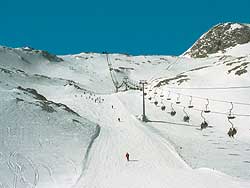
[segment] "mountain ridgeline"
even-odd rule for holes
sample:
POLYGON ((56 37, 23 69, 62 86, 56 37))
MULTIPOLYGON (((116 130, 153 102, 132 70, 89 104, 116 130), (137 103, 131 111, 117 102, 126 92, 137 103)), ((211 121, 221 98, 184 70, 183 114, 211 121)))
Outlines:
POLYGON ((214 54, 218 52, 220 52, 225 53, 226 49, 234 47, 237 45, 245 44, 250 42, 250 25, 248 24, 234 23, 222 23, 224 24, 219 24, 215 26, 206 33, 199 38, 195 43, 188 51, 184 53, 184 55, 189 56, 193 58, 201 58, 208 57, 209 54, 214 54))

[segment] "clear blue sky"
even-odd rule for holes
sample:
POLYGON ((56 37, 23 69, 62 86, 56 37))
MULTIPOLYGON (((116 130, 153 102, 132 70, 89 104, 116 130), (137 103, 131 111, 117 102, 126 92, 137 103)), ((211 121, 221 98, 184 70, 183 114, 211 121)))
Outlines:
POLYGON ((39 49, 44 49, 56 54, 70 54, 89 51, 98 52, 107 51, 134 54, 159 54, 178 55, 182 53, 193 44, 196 39, 214 25, 223 22, 237 22, 250 23, 250 0, 211 0, 153 0, 149 1, 145 0, 138 1, 134 0, 66 0, 2 0, 0 7, 0 45, 12 47, 29 46, 39 49))

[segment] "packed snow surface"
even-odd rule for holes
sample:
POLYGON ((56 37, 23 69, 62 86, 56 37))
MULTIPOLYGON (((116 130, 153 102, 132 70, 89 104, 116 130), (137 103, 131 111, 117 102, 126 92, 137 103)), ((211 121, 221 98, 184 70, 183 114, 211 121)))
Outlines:
POLYGON ((250 57, 243 54, 239 55, 246 47, 242 45, 231 50, 236 50, 228 55, 218 53, 212 57, 197 59, 169 56, 131 56, 124 54, 108 54, 109 61, 112 67, 108 64, 106 54, 86 53, 56 57, 28 47, 15 49, 11 48, 0 47, 0 118, 0 187, 8 188, 31 187, 45 188, 49 187, 66 188, 141 188, 164 187, 181 188, 185 187, 200 188, 216 187, 225 188, 245 188, 250 187, 250 132, 249 128, 250 108, 249 84, 250 80, 249 71, 250 57), (127 80, 136 84, 141 80, 147 80, 145 87, 146 115, 149 121, 141 122, 142 106, 142 92, 138 90, 127 90, 123 85, 116 94, 111 75, 119 84, 127 80), (238 130, 234 138, 229 137, 227 133, 232 124, 238 130), (208 128, 200 130, 200 124, 205 119, 208 123, 208 128), (231 109, 231 115, 237 116, 230 123, 227 118, 231 109), (184 114, 190 117, 189 122, 183 122, 184 114), (128 151, 131 161, 127 161, 125 155, 128 151), (170 115, 173 110, 177 112, 175 116, 170 115), (207 108, 211 113, 203 113, 207 108), (243 48, 237 52, 236 48, 243 48), (195 107, 189 109, 190 104, 195 107))

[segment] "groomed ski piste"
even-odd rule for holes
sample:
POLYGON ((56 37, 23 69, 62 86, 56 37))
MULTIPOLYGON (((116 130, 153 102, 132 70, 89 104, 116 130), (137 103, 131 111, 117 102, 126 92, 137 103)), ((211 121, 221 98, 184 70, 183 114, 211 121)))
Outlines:
POLYGON ((0 115, 1 134, 0 141, 0 187, 9 188, 35 187, 40 188, 136 188, 168 187, 175 188, 191 187, 196 188, 246 188, 250 187, 250 129, 249 125, 250 107, 249 85, 250 81, 249 72, 250 57, 247 45, 234 47, 226 52, 214 54, 206 58, 193 58, 185 56, 131 56, 123 54, 108 54, 111 68, 107 61, 107 54, 83 53, 75 55, 53 56, 42 51, 26 48, 14 48, 0 47, 0 115), (146 115, 149 122, 142 122, 142 91, 122 86, 116 93, 114 83, 111 78, 111 73, 120 85, 125 78, 138 84, 140 80, 147 80, 149 84, 145 85, 146 115), (237 129, 237 134, 233 137, 228 136, 228 129, 233 126, 237 129), (204 121, 208 122, 208 127, 202 130, 200 124, 204 121), (185 114, 191 119, 187 122, 183 121, 185 114), (131 161, 127 161, 125 155, 128 151, 131 161), (233 120, 228 120, 229 115, 235 116, 233 120), (177 112, 173 117, 172 111, 177 112))

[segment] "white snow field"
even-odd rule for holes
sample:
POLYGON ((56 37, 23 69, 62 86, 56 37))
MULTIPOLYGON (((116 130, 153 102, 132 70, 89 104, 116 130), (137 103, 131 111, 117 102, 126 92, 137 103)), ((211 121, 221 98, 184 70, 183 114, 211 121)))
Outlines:
POLYGON ((83 53, 75 55, 54 56, 46 52, 29 48, 14 48, 0 47, 0 187, 7 188, 118 188, 181 188, 185 187, 200 188, 250 188, 250 86, 250 76, 249 72, 250 56, 246 53, 249 49, 249 44, 234 46, 224 54, 217 53, 205 58, 195 58, 168 56, 131 56, 124 54, 108 54, 110 65, 108 65, 106 54, 88 53, 83 53), (147 80, 148 84, 145 86, 146 114, 148 122, 141 122, 142 108, 142 91, 132 89, 125 92, 124 84, 116 94, 112 78, 120 84, 127 80, 136 86, 140 80, 147 80), (232 125, 238 130, 234 138, 228 136, 227 132, 232 125), (200 125, 205 120, 208 124, 208 128, 201 130, 200 125), (126 160, 125 153, 130 153, 130 162, 126 160), (189 116, 189 122, 182 121, 185 115, 189 116), (173 109, 177 114, 171 116, 173 109), (228 120, 230 114, 234 119, 228 120))

